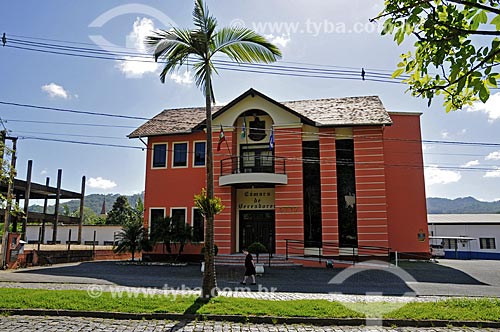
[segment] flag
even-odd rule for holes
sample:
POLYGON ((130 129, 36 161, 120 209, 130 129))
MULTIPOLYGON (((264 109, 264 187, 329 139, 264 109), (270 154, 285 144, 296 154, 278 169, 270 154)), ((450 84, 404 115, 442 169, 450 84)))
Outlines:
POLYGON ((220 151, 221 147, 221 144, 226 140, 223 129, 222 125, 221 125, 218 145, 217 147, 217 151, 220 151))
POLYGON ((269 144, 269 149, 272 150, 273 150, 274 146, 274 127, 271 127, 271 130, 269 144))
POLYGON ((242 127, 241 137, 243 140, 246 136, 246 118, 244 115, 242 127))

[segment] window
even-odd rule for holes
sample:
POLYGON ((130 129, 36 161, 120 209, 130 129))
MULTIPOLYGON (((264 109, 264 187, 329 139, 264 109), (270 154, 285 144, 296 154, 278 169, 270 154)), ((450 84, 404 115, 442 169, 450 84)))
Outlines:
POLYGON ((152 208, 150 209, 149 224, 149 230, 150 234, 154 233, 156 228, 164 217, 165 217, 165 209, 163 208, 152 208))
POLYGON ((164 144, 153 144, 152 168, 165 168, 167 164, 167 144, 163 143, 164 144))
POLYGON ((456 239, 443 239, 443 247, 446 249, 456 249, 458 248, 457 244, 458 240, 456 239))
POLYGON ((200 210, 196 208, 193 208, 192 224, 193 230, 193 241, 196 242, 203 242, 204 240, 204 218, 200 212, 200 210))
POLYGON ((186 208, 172 208, 171 211, 171 215, 172 221, 174 224, 181 221, 185 223, 186 221, 186 208))
POLYGON ((204 166, 205 164, 206 146, 206 142, 194 142, 194 158, 193 165, 196 166, 204 166))
POLYGON ((496 249, 495 238, 480 238, 480 249, 496 249))
POLYGON ((186 143, 174 143, 173 160, 173 167, 186 167, 187 165, 187 154, 188 144, 186 143))

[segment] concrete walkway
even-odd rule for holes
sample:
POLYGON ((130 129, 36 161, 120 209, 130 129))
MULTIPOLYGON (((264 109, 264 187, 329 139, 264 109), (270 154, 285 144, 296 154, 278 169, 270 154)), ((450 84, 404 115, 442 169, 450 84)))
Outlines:
MULTIPOLYGON (((243 267, 217 267, 217 278, 219 288, 233 295, 274 299, 318 298, 356 300, 374 295, 386 297, 388 300, 408 297, 434 300, 443 296, 480 297, 500 297, 500 261, 462 261, 444 260, 438 263, 403 262, 399 267, 372 264, 358 265, 348 269, 304 268, 266 268, 265 274, 257 279, 258 285, 245 287, 244 291, 240 291, 243 267)), ((185 267, 119 265, 110 261, 100 261, 31 268, 12 271, 0 271, 0 287, 42 287, 46 288, 73 287, 80 289, 87 289, 88 285, 99 285, 104 292, 108 286, 188 292, 197 290, 201 284, 202 277, 198 264, 185 267)))

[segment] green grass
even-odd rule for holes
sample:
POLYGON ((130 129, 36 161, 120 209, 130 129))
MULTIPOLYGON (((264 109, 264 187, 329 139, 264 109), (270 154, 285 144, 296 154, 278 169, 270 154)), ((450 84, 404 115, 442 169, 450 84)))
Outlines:
POLYGON ((500 299, 452 299, 448 300, 430 303, 410 303, 397 310, 385 315, 385 318, 411 319, 424 320, 434 319, 443 320, 452 320, 491 321, 500 321, 500 299))
POLYGON ((11 309, 41 309, 72 310, 137 313, 189 313, 252 316, 308 317, 329 318, 357 318, 382 316, 386 318, 426 320, 434 319, 451 320, 500 321, 500 299, 453 299, 444 301, 423 303, 411 303, 404 305, 397 303, 348 303, 332 302, 324 300, 304 300, 274 301, 238 298, 216 297, 204 305, 197 301, 195 296, 145 296, 139 293, 129 297, 125 292, 121 297, 114 296, 110 293, 104 293, 98 298, 91 298, 86 291, 66 290, 11 289, 5 288, 0 288, 0 311, 11 309))

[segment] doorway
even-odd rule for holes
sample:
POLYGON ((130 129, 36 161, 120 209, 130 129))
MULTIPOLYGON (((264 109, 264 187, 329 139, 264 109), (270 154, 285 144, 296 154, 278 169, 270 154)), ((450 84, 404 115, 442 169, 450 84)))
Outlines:
POLYGON ((269 252, 274 253, 275 251, 275 210, 244 210, 239 212, 239 246, 240 250, 249 246, 255 242, 260 242, 267 248, 269 252))

